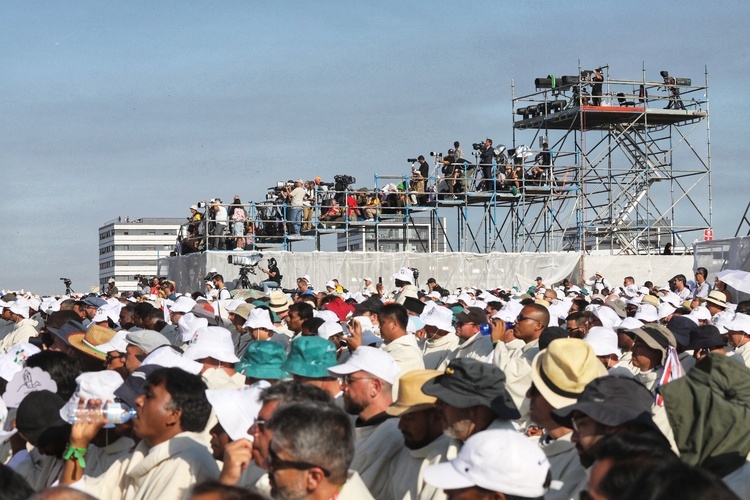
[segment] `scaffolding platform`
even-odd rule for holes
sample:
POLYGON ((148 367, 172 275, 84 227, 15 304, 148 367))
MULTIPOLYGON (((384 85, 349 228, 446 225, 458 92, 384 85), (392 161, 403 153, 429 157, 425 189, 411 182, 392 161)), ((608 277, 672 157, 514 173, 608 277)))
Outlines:
POLYGON ((589 130, 607 130, 614 124, 632 124, 636 127, 642 128, 684 124, 708 117, 708 112, 702 110, 660 109, 632 106, 589 106, 585 105, 572 107, 542 116, 536 116, 514 122, 514 128, 521 130, 530 129, 568 130, 573 128, 589 130))

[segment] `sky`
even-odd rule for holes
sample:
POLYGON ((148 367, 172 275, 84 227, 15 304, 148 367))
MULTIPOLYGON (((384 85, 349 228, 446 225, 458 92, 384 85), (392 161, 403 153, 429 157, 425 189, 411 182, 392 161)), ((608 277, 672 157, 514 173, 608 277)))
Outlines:
POLYGON ((77 290, 98 283, 98 227, 116 217, 185 217, 195 201, 216 197, 259 200, 277 180, 351 174, 363 185, 373 186, 373 174, 405 174, 408 157, 446 149, 457 139, 465 147, 489 137, 506 144, 512 142, 511 81, 520 92, 532 92, 534 77, 577 73, 577 68, 610 64, 610 78, 640 79, 643 66, 653 81, 661 68, 701 83, 708 67, 713 188, 713 228, 716 237, 733 236, 748 200, 750 144, 747 140, 748 58, 748 2, 662 2, 530 1, 503 2, 379 1, 260 2, 256 1, 5 1, 0 2, 0 101, 0 169, 1 288, 60 293, 59 277, 71 277, 77 290))

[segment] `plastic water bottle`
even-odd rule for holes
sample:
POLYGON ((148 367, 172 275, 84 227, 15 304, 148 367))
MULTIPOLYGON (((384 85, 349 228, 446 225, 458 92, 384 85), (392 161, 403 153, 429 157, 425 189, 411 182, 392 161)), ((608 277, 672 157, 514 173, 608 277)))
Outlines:
POLYGON ((492 330, 491 325, 488 323, 482 323, 480 326, 480 331, 481 335, 485 335, 486 336, 491 334, 492 330))
POLYGON ((87 422, 93 422, 105 418, 109 424, 121 424, 127 422, 136 416, 136 410, 122 403, 117 403, 109 402, 100 407, 89 408, 87 407, 79 408, 77 402, 73 401, 66 404, 63 410, 66 422, 73 424, 80 421, 87 422))

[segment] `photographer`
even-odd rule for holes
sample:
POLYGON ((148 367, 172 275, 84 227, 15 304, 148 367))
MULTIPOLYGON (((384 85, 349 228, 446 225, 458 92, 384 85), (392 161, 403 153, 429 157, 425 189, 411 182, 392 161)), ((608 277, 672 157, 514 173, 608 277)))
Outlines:
POLYGON ((447 155, 441 161, 443 164, 442 171, 449 193, 452 195, 451 198, 455 199, 455 194, 458 193, 463 192, 463 188, 460 177, 462 170, 461 165, 458 161, 454 150, 450 149, 447 155))
POLYGON ((592 99, 592 104, 595 106, 601 106, 601 99, 603 87, 603 83, 602 83, 604 79, 601 70, 603 68, 595 68, 589 78, 591 83, 592 93, 591 91, 592 99))
POLYGON ((300 234, 304 203, 306 192, 305 188, 303 187, 304 181, 300 179, 295 182, 294 188, 287 187, 289 202, 287 216, 288 222, 290 222, 290 234, 300 234))
POLYGON ((312 181, 307 181, 304 183, 305 195, 303 202, 303 222, 302 231, 312 231, 312 220, 315 209, 315 183, 312 181))
POLYGON ((480 166, 482 170, 483 179, 482 184, 478 189, 484 191, 492 191, 495 187, 493 172, 493 165, 494 151, 492 147, 493 142, 491 138, 487 138, 484 144, 484 147, 480 149, 480 166))
POLYGON ((542 147, 543 147, 542 151, 535 156, 534 166, 532 168, 530 174, 530 180, 535 181, 539 184, 544 180, 550 178, 549 174, 551 163, 551 154, 549 150, 548 143, 544 142, 542 147))
MULTIPOLYGON (((412 165, 412 176, 410 184, 410 191, 418 193, 424 193, 426 189, 426 182, 429 175, 429 165, 422 154, 417 157, 419 164, 418 168, 412 165)), ((410 194, 413 205, 422 205, 426 204, 427 197, 423 195, 417 196, 413 194, 410 194)))
POLYGON ((213 238, 209 241, 209 250, 214 249, 224 250, 226 247, 224 237, 226 233, 228 221, 228 217, 226 208, 220 204, 222 203, 221 198, 217 198, 211 201, 211 207, 209 210, 209 219, 211 222, 209 223, 210 233, 213 238))
POLYGON ((187 218, 188 222, 187 229, 187 237, 182 241, 181 254, 185 254, 202 251, 204 247, 204 242, 202 237, 204 230, 203 214, 199 213, 199 208, 205 207, 205 202, 200 202, 196 205, 190 206, 191 215, 187 218))

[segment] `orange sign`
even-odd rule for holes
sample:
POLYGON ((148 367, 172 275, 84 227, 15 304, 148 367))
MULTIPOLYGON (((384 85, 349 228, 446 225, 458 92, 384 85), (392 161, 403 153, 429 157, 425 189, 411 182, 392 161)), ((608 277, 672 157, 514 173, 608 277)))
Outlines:
POLYGON ((713 239, 713 230, 711 229, 705 229, 704 231, 703 240, 706 241, 712 241, 713 239))

